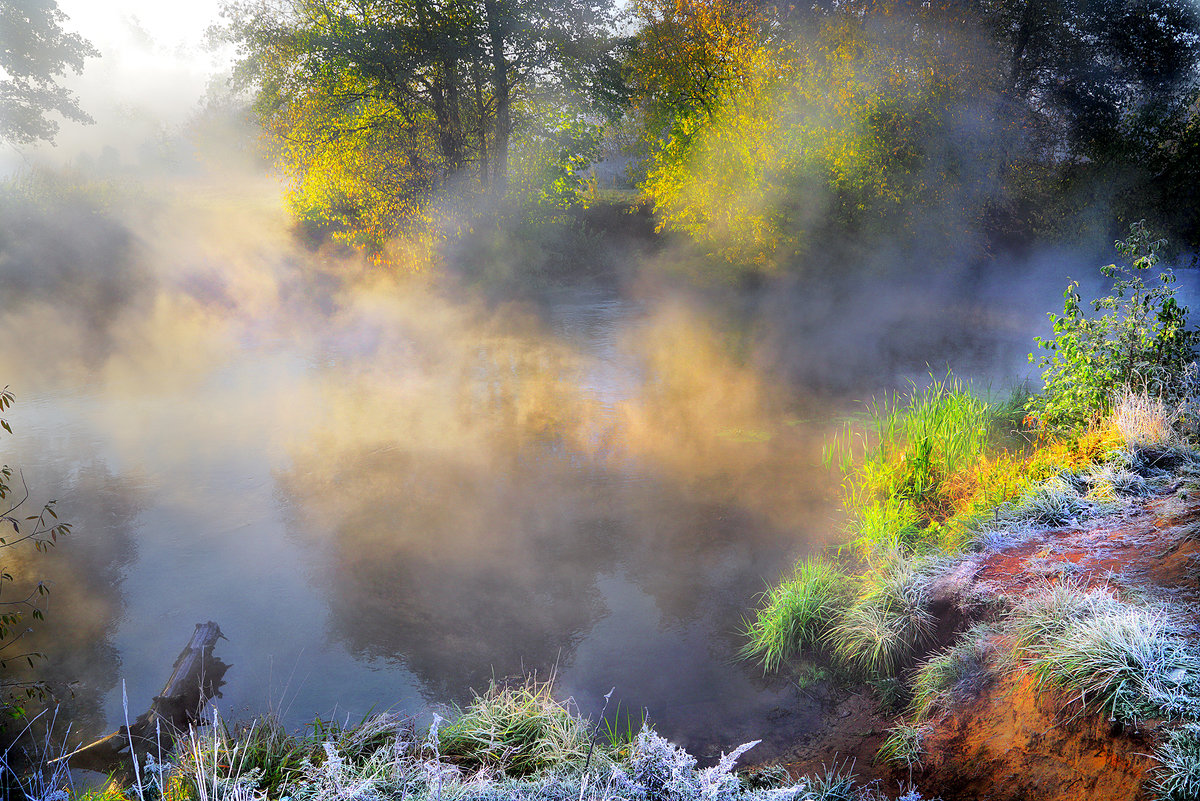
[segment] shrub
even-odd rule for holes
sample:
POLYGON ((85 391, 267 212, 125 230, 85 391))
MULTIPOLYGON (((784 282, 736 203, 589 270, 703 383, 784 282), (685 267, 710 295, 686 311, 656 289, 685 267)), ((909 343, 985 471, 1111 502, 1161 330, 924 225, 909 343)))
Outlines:
POLYGON ((1104 313, 1089 317, 1083 310, 1078 281, 1070 283, 1065 291, 1063 313, 1050 315, 1054 333, 1053 338, 1035 338, 1039 347, 1049 352, 1037 358, 1031 353, 1029 359, 1042 368, 1043 390, 1030 398, 1026 409, 1044 425, 1053 428, 1077 428, 1110 411, 1112 387, 1127 387, 1170 402, 1176 399, 1187 369, 1194 360, 1198 333, 1186 327, 1187 309, 1176 302, 1172 270, 1160 270, 1157 285, 1148 286, 1142 276, 1156 267, 1164 240, 1153 240, 1144 222, 1132 224, 1128 239, 1116 243, 1117 250, 1130 261, 1130 267, 1106 266, 1101 269, 1106 277, 1119 276, 1110 295, 1092 301, 1093 311, 1104 313))
POLYGON ((782 662, 795 655, 806 645, 817 644, 825 636, 828 626, 844 607, 849 587, 849 579, 837 566, 818 558, 809 558, 798 563, 790 577, 764 594, 765 604, 757 613, 754 621, 745 628, 749 641, 741 650, 742 656, 757 658, 768 671, 777 669, 782 662))
MULTIPOLYGON (((44 553, 71 530, 71 524, 58 521, 55 501, 49 501, 36 514, 26 506, 31 495, 22 477, 20 486, 16 486, 13 468, 6 464, 0 467, 0 525, 4 530, 4 536, 0 536, 0 560, 10 554, 9 548, 31 547, 44 553)), ((0 671, 10 662, 25 662, 32 666, 34 659, 44 658, 40 652, 23 650, 20 641, 28 630, 27 617, 41 621, 43 614, 39 601, 49 592, 47 585, 39 581, 31 587, 14 587, 6 596, 5 589, 15 581, 11 572, 0 562, 0 671)), ((0 711, 19 717, 23 712, 22 699, 46 698, 49 694, 47 686, 39 680, 0 680, 0 711)), ((15 397, 5 386, 0 392, 0 415, 10 408, 15 397)), ((0 427, 11 435, 12 429, 7 419, 0 416, 0 427)))

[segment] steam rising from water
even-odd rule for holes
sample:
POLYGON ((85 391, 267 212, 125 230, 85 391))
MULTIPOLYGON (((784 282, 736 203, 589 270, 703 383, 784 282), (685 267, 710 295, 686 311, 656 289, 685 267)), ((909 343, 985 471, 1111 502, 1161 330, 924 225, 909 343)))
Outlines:
MULTIPOLYGON (((49 653, 53 678, 80 681, 74 705, 82 731, 114 727, 120 710, 117 677, 126 679, 135 706, 155 694, 192 623, 214 618, 229 637, 220 654, 233 665, 222 705, 236 716, 275 706, 293 726, 336 709, 355 716, 376 705, 463 702, 495 676, 551 671, 587 712, 614 683, 626 708, 646 707, 662 731, 703 751, 762 736, 775 748, 815 720, 818 702, 736 660, 742 615, 794 558, 836 537, 832 479, 818 462, 829 420, 846 406, 828 389, 878 387, 922 370, 928 354, 952 362, 974 348, 973 367, 1001 371, 1028 347, 1028 324, 1047 304, 1019 310, 993 305, 988 282, 914 280, 903 264, 867 285, 852 277, 825 276, 741 295, 684 293, 649 268, 638 281, 601 281, 499 302, 443 286, 436 277, 373 274, 351 259, 303 249, 290 237, 276 185, 227 172, 139 181, 51 206, 15 203, 5 209, 0 375, 18 394, 9 462, 22 465, 39 498, 56 497, 77 531, 52 554, 21 566, 22 577, 50 577, 55 585, 47 622, 31 642, 49 653)), ((1061 279, 1047 278, 1045 296, 1056 299, 1061 279)), ((642 274, 638 264, 604 274, 642 274)))

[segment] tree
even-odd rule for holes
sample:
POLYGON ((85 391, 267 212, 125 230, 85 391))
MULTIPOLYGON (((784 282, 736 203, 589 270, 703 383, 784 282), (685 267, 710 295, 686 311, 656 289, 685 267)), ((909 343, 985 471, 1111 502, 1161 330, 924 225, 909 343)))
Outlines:
MULTIPOLYGON (((14 469, 5 464, 0 470, 0 526, 12 532, 0 537, 0 555, 11 549, 27 545, 44 552, 71 529, 71 524, 58 522, 54 501, 47 502, 38 513, 22 516, 22 508, 29 500, 29 491, 22 478, 20 488, 14 486, 14 469)), ((26 616, 39 620, 43 617, 36 600, 48 592, 46 585, 39 581, 21 597, 13 599, 4 595, 4 588, 14 582, 14 576, 0 564, 0 670, 9 662, 23 660, 31 663, 42 655, 31 651, 21 651, 18 644, 27 631, 26 616)), ((38 682, 17 682, 0 680, 0 708, 15 702, 13 698, 22 693, 30 698, 45 694, 45 687, 38 682)), ((13 402, 14 395, 6 387, 0 391, 0 412, 7 410, 13 402)), ((11 434, 12 430, 7 419, 0 417, 0 427, 11 434)))
POLYGON ((900 18, 882 27, 844 10, 805 18, 802 28, 739 0, 645 0, 634 7, 641 23, 634 65, 639 103, 645 108, 652 153, 646 187, 654 198, 661 225, 691 234, 726 268, 767 272, 796 268, 809 260, 813 242, 824 241, 824 258, 831 242, 864 241, 875 230, 893 237, 913 223, 901 213, 915 203, 937 210, 965 184, 943 152, 950 120, 967 90, 961 55, 948 54, 938 38, 900 18))
POLYGON ((512 134, 521 126, 520 107, 536 92, 606 97, 606 92, 587 89, 612 79, 616 69, 606 26, 609 14, 602 0, 297 0, 286 4, 257 2, 226 5, 223 12, 229 21, 222 34, 241 47, 239 79, 256 91, 256 106, 266 126, 281 142, 282 159, 295 184, 294 202, 301 217, 329 223, 359 243, 377 246, 396 227, 421 220, 430 197, 504 191, 507 184, 512 134))
POLYGON ((67 18, 54 0, 0 0, 0 138, 14 144, 29 144, 38 140, 52 141, 59 128, 58 122, 46 115, 51 111, 76 122, 91 122, 91 118, 83 112, 73 94, 57 82, 69 71, 79 73, 86 58, 100 55, 89 43, 77 34, 65 32, 62 27, 67 18))

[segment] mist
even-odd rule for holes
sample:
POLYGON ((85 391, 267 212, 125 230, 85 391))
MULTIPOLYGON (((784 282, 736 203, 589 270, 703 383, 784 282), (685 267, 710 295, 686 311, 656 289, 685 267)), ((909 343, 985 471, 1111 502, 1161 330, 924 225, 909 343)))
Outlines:
MULTIPOLYGON (((626 709, 646 709, 661 732, 707 756, 759 737, 765 759, 817 721, 822 701, 738 658, 747 610, 800 557, 841 541, 838 478, 821 461, 822 444, 870 397, 953 372, 997 393, 1030 378, 1027 356, 1070 276, 1099 289, 1096 266, 1111 258, 1105 233, 1074 244, 1048 240, 989 254, 956 196, 903 207, 905 232, 891 231, 892 218, 851 238, 813 243, 799 268, 710 281, 713 253, 640 211, 612 216, 601 233, 530 240, 504 208, 475 209, 483 223, 457 239, 422 248, 394 237, 386 262, 295 222, 293 202, 243 98, 216 91, 181 116, 169 85, 137 87, 139 123, 95 113, 97 126, 64 134, 52 159, 29 153, 0 204, 0 375, 17 395, 5 460, 21 467, 36 499, 55 498, 76 530, 47 554, 22 553, 12 569, 19 581, 49 580, 47 620, 30 635, 52 684, 74 690, 68 707, 83 739, 120 722, 122 680, 134 708, 155 695, 194 622, 216 620, 228 638, 218 653, 232 666, 218 704, 234 718, 274 711, 295 728, 318 716, 355 717, 391 705, 416 713, 469 699, 495 679, 536 673, 594 714, 611 686, 626 709)), ((943 146, 956 158, 993 134, 965 109, 943 146)), ((800 183, 782 205, 825 202, 800 183)), ((969 176, 963 194, 986 191, 969 176)))

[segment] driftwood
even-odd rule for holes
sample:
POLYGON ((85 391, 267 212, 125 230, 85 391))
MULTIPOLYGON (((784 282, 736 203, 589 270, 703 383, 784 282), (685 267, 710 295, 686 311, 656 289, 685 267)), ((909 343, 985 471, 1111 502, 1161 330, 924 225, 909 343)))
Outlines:
POLYGON ((218 695, 229 666, 211 654, 217 640, 224 637, 216 622, 197 623, 190 640, 174 663, 173 672, 160 693, 154 697, 149 709, 133 722, 112 733, 55 760, 70 760, 74 767, 106 769, 115 763, 127 760, 132 752, 141 756, 159 750, 166 753, 172 746, 176 735, 199 723, 199 715, 209 700, 218 695))

